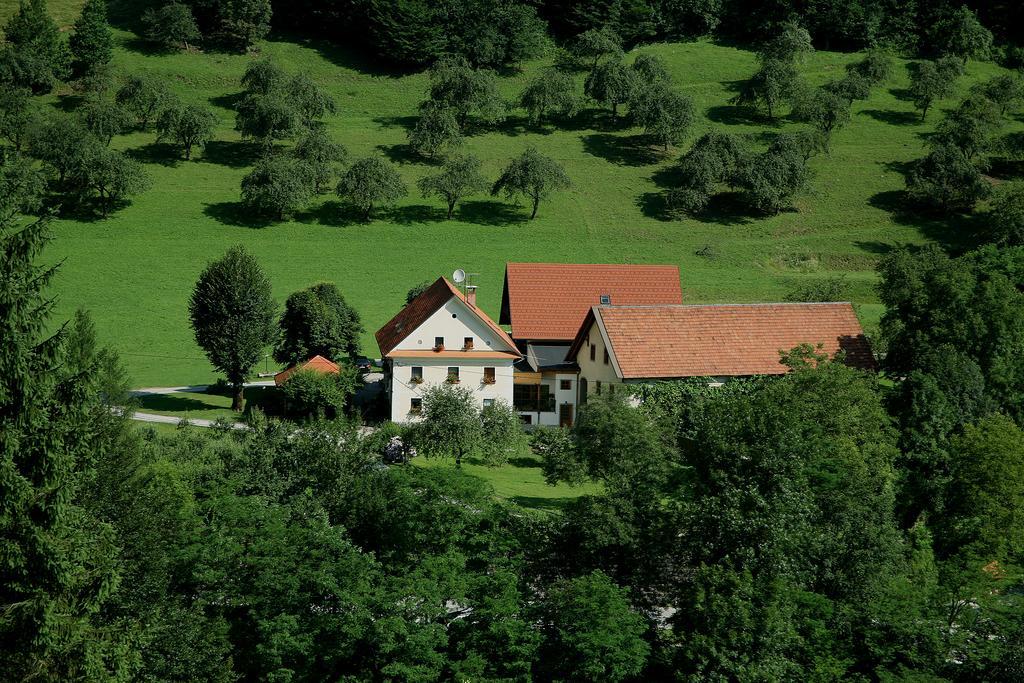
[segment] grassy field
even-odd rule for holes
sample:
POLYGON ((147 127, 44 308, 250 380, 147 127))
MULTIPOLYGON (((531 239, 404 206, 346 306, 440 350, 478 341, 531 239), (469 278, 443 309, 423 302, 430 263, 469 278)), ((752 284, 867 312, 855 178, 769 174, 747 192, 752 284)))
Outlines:
MULTIPOLYGON (((131 34, 118 30, 115 66, 120 73, 149 73, 167 80, 183 99, 214 106, 221 122, 214 141, 191 162, 181 161, 149 131, 120 136, 112 144, 145 162, 154 186, 108 219, 55 221, 56 240, 46 257, 65 261, 55 284, 61 318, 81 307, 92 311, 101 339, 120 351, 138 387, 212 382, 214 373, 193 341, 186 310, 189 292, 203 266, 234 244, 243 243, 264 265, 280 302, 292 291, 320 280, 335 281, 366 324, 363 353, 378 355, 372 332, 399 309, 409 287, 460 267, 479 274, 479 299, 486 311, 497 315, 506 260, 679 264, 685 299, 690 302, 748 302, 778 300, 798 284, 842 274, 869 330, 882 312, 873 289, 876 259, 895 244, 958 240, 957 225, 907 218, 900 212, 903 164, 922 155, 924 138, 954 99, 942 103, 921 124, 905 97, 906 75, 900 67, 897 78, 854 106, 853 123, 836 134, 830 155, 813 159, 813 192, 799 199, 795 211, 754 219, 721 207, 698 219, 670 220, 665 214, 661 195, 679 150, 664 154, 645 145, 638 130, 612 126, 604 112, 589 108, 565 126, 530 127, 519 112, 497 130, 468 138, 464 150, 479 155, 490 178, 529 144, 564 163, 574 187, 542 204, 537 220, 527 221, 528 210, 487 196, 473 197, 447 222, 439 202, 421 199, 414 191, 415 180, 433 169, 409 154, 405 134, 427 85, 426 74, 396 75, 330 44, 273 39, 260 49, 288 70, 307 72, 336 98, 340 111, 326 122, 333 137, 346 145, 352 156, 381 155, 396 162, 411 192, 407 199, 369 224, 354 218, 333 194, 324 194, 292 221, 255 226, 239 208, 239 183, 256 159, 256 151, 233 131, 233 104, 242 72, 255 56, 217 54, 153 54, 131 34)), ((693 136, 713 126, 763 139, 797 124, 784 121, 773 124, 728 103, 738 81, 751 74, 756 62, 751 52, 706 42, 646 46, 640 49, 666 59, 678 89, 693 97, 703 115, 693 136)), ((804 68, 812 83, 837 77, 854 55, 818 51, 804 68)), ((551 63, 543 60, 525 65, 523 72, 502 78, 503 94, 513 99, 528 78, 551 63)), ((961 96, 972 82, 998 72, 993 64, 972 62, 956 93, 961 96)), ((46 105, 73 110, 78 98, 67 93, 48 98, 46 105)))

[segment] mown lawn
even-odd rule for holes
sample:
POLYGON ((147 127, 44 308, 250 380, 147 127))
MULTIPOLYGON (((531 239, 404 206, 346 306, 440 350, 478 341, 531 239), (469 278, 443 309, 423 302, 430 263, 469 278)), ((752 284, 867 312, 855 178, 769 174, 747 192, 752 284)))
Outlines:
MULTIPOLYGON (((354 158, 375 153, 398 163, 411 195, 369 224, 352 217, 333 194, 325 194, 294 220, 278 224, 253 223, 239 207, 239 183, 257 157, 253 147, 238 140, 231 108, 242 72, 255 56, 217 54, 153 54, 130 33, 119 31, 115 66, 122 73, 148 72, 166 80, 185 99, 215 107, 221 122, 215 140, 192 162, 181 161, 149 131, 117 137, 113 144, 145 162, 153 187, 107 219, 62 218, 54 223, 57 237, 46 258, 65 260, 55 284, 61 319, 80 307, 91 310, 101 339, 121 352, 137 387, 211 382, 216 376, 191 337, 186 300, 201 269, 233 244, 242 243, 262 261, 281 303, 290 292, 320 280, 335 281, 364 319, 363 353, 377 355, 372 332, 399 309, 410 286, 460 268, 479 274, 480 302, 489 313, 498 313, 504 265, 507 260, 672 263, 681 267, 684 296, 688 302, 746 302, 778 300, 801 283, 843 274, 869 331, 882 313, 874 289, 876 260, 893 245, 934 240, 956 244, 968 221, 939 222, 905 217, 901 211, 904 164, 922 154, 924 138, 954 99, 941 103, 922 124, 905 97, 905 72, 854 106, 853 122, 834 137, 831 154, 814 159, 813 193, 799 199, 795 211, 754 219, 721 205, 700 219, 669 220, 661 198, 679 149, 666 155, 645 145, 637 130, 613 126, 604 112, 591 108, 566 125, 533 128, 518 113, 496 130, 470 137, 464 148, 483 159, 485 172, 494 178, 508 160, 530 144, 563 162, 575 186, 542 204, 537 220, 527 221, 527 210, 487 196, 471 198, 446 222, 440 203, 418 197, 414 182, 433 168, 408 154, 405 135, 427 84, 426 74, 398 75, 326 43, 271 40, 261 50, 287 69, 308 73, 336 97, 340 112, 325 123, 354 158)), ((670 65, 677 87, 693 97, 703 115, 694 136, 713 126, 764 140, 798 124, 768 122, 728 103, 738 81, 751 74, 756 62, 751 52, 705 42, 645 46, 638 51, 660 54, 670 65)), ((814 83, 839 76, 856 55, 817 52, 804 69, 814 83)), ((541 60, 502 80, 504 95, 513 99, 527 78, 551 63, 541 60)), ((999 71, 993 64, 972 62, 956 93, 962 97, 971 83, 999 71)), ((73 110, 78 98, 68 94, 49 98, 47 104, 73 110)))

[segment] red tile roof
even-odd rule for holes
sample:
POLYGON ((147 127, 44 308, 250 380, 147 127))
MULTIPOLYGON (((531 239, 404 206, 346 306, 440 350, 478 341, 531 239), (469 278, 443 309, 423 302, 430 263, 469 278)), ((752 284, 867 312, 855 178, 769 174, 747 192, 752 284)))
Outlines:
POLYGON ((821 344, 830 356, 842 349, 847 365, 867 369, 877 367, 851 303, 785 303, 780 304, 593 307, 569 353, 573 361, 596 316, 603 326, 623 379, 782 374, 789 370, 780 361, 780 353, 804 343, 821 344))
POLYGON ((510 351, 516 349, 515 344, 505 331, 479 308, 465 300, 461 292, 444 277, 440 277, 429 287, 376 332, 375 336, 382 355, 386 358, 396 346, 453 297, 457 297, 478 316, 478 318, 492 330, 496 336, 507 344, 510 351))
POLYGON ((303 363, 294 365, 283 371, 276 374, 274 377, 275 384, 279 386, 285 382, 291 375, 300 370, 308 370, 326 374, 337 374, 339 371, 339 365, 322 356, 317 355, 303 363))
POLYGON ((612 304, 682 304, 679 268, 671 265, 562 264, 554 263, 507 263, 500 323, 511 325, 513 338, 517 340, 548 341, 572 341, 590 307, 601 304, 601 295, 610 295, 612 304))

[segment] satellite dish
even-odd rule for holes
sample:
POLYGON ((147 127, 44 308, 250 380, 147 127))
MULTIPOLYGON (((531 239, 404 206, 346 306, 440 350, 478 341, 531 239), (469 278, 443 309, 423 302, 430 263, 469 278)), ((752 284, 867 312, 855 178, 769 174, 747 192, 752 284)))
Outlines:
POLYGON ((453 274, 453 281, 456 283, 460 283, 464 282, 466 278, 466 272, 462 269, 456 269, 453 274))

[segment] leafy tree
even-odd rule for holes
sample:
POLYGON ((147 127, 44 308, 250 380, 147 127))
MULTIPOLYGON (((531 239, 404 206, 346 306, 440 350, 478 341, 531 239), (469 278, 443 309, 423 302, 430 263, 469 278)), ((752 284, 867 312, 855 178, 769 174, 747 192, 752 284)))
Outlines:
POLYGON ((872 82, 858 71, 850 71, 843 78, 829 83, 823 88, 835 95, 843 98, 851 102, 861 100, 865 100, 870 97, 872 82))
POLYGON ((57 25, 47 13, 45 0, 19 0, 18 12, 2 27, 8 45, 2 59, 14 85, 30 88, 36 94, 48 93, 57 83, 68 75, 70 57, 57 25))
POLYGON ((319 283, 289 295, 279 322, 281 334, 273 356, 278 363, 293 365, 307 360, 317 355, 339 362, 345 357, 354 358, 359 353, 359 339, 363 329, 358 312, 349 305, 333 283, 319 283))
POLYGON ((790 138, 779 138, 774 141, 767 151, 755 157, 740 170, 735 184, 743 191, 745 201, 755 210, 766 213, 776 213, 788 207, 796 195, 806 190, 809 184, 811 174, 804 151, 790 138))
POLYGON ((995 146, 998 133, 1004 122, 997 105, 982 96, 972 96, 963 101, 956 110, 946 114, 942 122, 937 126, 935 135, 929 142, 934 147, 950 146, 959 149, 970 160, 975 160, 981 155, 989 151, 995 146))
POLYGON ((613 32, 605 28, 603 29, 590 29, 576 36, 569 48, 570 54, 581 63, 586 63, 591 70, 595 70, 603 58, 607 58, 611 60, 619 60, 623 55, 621 39, 613 32))
POLYGON ((618 106, 632 100, 637 86, 636 71, 626 66, 621 60, 610 59, 596 65, 587 77, 584 87, 585 94, 596 101, 611 108, 613 120, 617 117, 618 106))
POLYGON ((337 109, 336 102, 305 73, 298 73, 289 80, 286 90, 288 98, 299 114, 300 120, 305 127, 312 127, 327 114, 334 114, 337 109))
POLYGON ((532 433, 531 448, 542 460, 542 470, 546 484, 553 485, 563 482, 573 486, 582 485, 588 478, 587 465, 580 460, 575 450, 575 440, 570 430, 563 428, 553 428, 539 427, 532 433))
POLYGON ((722 0, 663 0, 659 3, 658 12, 662 31, 667 38, 689 40, 710 34, 719 26, 723 5, 722 0))
POLYGON ((71 161, 72 165, 67 170, 67 181, 80 202, 96 196, 102 216, 107 216, 115 204, 144 191, 150 186, 151 181, 142 164, 90 137, 79 147, 74 150, 74 156, 71 161))
POLYGON ((481 163, 479 159, 472 155, 460 156, 453 157, 446 161, 439 173, 423 177, 418 182, 418 187, 424 197, 438 196, 447 203, 447 218, 451 219, 456 204, 463 198, 474 193, 483 192, 488 189, 489 184, 480 171, 481 163))
POLYGON ((162 80, 146 75, 141 76, 129 76, 115 96, 115 102, 132 114, 136 119, 140 127, 145 131, 150 121, 155 121, 158 115, 166 108, 176 104, 176 99, 162 80))
POLYGON ((890 53, 880 48, 873 48, 868 50, 860 61, 848 64, 846 68, 849 73, 855 73, 866 79, 872 85, 878 85, 891 79, 894 68, 894 60, 890 53))
POLYGON ((334 419, 343 415, 346 407, 356 389, 356 376, 350 366, 343 366, 342 371, 336 374, 327 374, 309 370, 301 370, 290 375, 281 388, 286 413, 291 417, 307 419, 315 418, 334 419))
POLYGON ((452 385, 439 385, 427 389, 422 396, 422 420, 417 426, 415 436, 418 446, 427 456, 454 457, 458 467, 466 456, 476 451, 481 444, 483 434, 475 396, 469 389, 452 385))
POLYGON ((415 299, 428 289, 433 283, 433 281, 425 281, 409 289, 406 295, 405 304, 408 305, 415 299))
POLYGON ((190 6, 173 0, 159 8, 149 8, 143 13, 142 18, 146 38, 163 46, 168 49, 180 49, 189 50, 191 45, 201 41, 202 37, 190 6))
POLYGON ((637 77, 638 87, 642 88, 655 86, 659 84, 669 84, 672 80, 664 61, 659 56, 648 53, 641 53, 634 59, 632 67, 637 77))
POLYGON ((821 139, 825 142, 826 151, 833 132, 849 123, 850 119, 850 101, 841 95, 829 90, 818 88, 798 99, 793 109, 793 116, 798 120, 809 123, 821 133, 821 139))
POLYGON ((644 619, 632 610, 626 592, 599 570, 587 575, 555 582, 549 589, 542 605, 544 640, 540 664, 553 679, 572 681, 622 681, 638 676, 645 665, 650 649, 643 637, 646 626, 644 619))
POLYGON ((209 109, 196 105, 178 105, 167 108, 163 110, 157 120, 158 141, 169 139, 181 146, 185 159, 189 160, 194 147, 202 148, 212 138, 217 121, 215 114, 209 109))
POLYGON ((114 136, 125 132, 131 127, 132 121, 129 113, 115 101, 97 96, 86 101, 79 111, 79 115, 84 126, 108 146, 114 136))
POLYGON ((249 139, 257 142, 267 149, 273 146, 274 140, 290 138, 300 130, 300 116, 293 103, 282 94, 276 92, 268 94, 249 94, 238 104, 236 112, 236 129, 244 139, 249 139))
POLYGON ((787 21, 782 24, 778 32, 763 45, 759 53, 762 57, 762 61, 768 61, 775 60, 792 64, 800 62, 814 50, 809 32, 794 21, 787 21))
POLYGON ((493 71, 474 69, 464 59, 453 57, 444 57, 436 62, 430 69, 429 100, 439 107, 450 107, 455 111, 462 130, 466 129, 470 116, 475 116, 486 122, 491 123, 501 120, 505 113, 505 105, 497 90, 497 81, 493 71))
POLYGON ((253 62, 248 65, 241 79, 241 84, 248 94, 264 95, 265 96, 280 92, 288 81, 288 77, 284 70, 275 62, 267 57, 253 62))
POLYGON ((269 31, 272 9, 270 0, 222 0, 211 4, 215 11, 213 22, 213 30, 208 32, 215 40, 227 46, 240 51, 247 50, 265 37, 269 31))
POLYGON ((275 339, 275 306, 271 293, 271 284, 256 260, 241 246, 234 246, 223 257, 209 264, 201 274, 193 290, 189 303, 189 315, 197 344, 203 349, 214 368, 225 374, 234 391, 232 410, 239 412, 243 409, 244 383, 252 368, 261 358, 265 347, 275 339))
POLYGON ((850 287, 844 275, 815 280, 808 284, 803 285, 793 290, 784 297, 784 301, 801 302, 834 302, 848 300, 850 287))
POLYGON ((343 199, 348 201, 361 211, 366 220, 370 219, 376 206, 391 204, 408 195, 408 190, 397 170, 391 165, 377 157, 366 157, 356 161, 342 176, 337 187, 337 194, 343 199))
POLYGON ((311 173, 314 186, 314 192, 318 194, 328 185, 348 158, 348 152, 342 144, 334 142, 322 127, 316 127, 306 132, 297 142, 292 151, 293 156, 307 164, 311 173))
POLYGON ((311 170, 306 163, 293 157, 272 155, 261 159, 250 173, 241 180, 242 202, 248 210, 257 215, 276 218, 282 220, 305 207, 311 199, 313 183, 311 170))
MULTIPOLYGON (((0 228, 0 297, 5 303, 0 314, 0 405, 0 525, 4 530, 0 591, 6 611, 0 628, 4 644, 0 651, 0 664, 6 678, 53 680, 122 680, 132 678, 138 667, 138 648, 131 621, 109 620, 104 610, 113 605, 120 580, 117 540, 113 529, 83 506, 82 491, 87 488, 95 452, 114 447, 106 435, 126 440, 126 429, 100 397, 101 368, 96 349, 89 344, 90 321, 81 314, 72 325, 54 328, 49 319, 55 302, 44 291, 58 270, 35 262, 52 237, 45 219, 22 226, 19 217, 7 213, 0 228)), ((4 204, 22 203, 7 195, 4 204)))
POLYGON ((962 74, 962 68, 957 61, 943 58, 935 62, 928 61, 916 62, 907 65, 910 72, 910 92, 917 109, 921 110, 923 121, 934 101, 951 95, 957 78, 962 74))
POLYGON ((557 111, 562 117, 572 117, 577 113, 579 105, 575 92, 575 85, 572 78, 568 74, 552 69, 548 69, 529 81, 520 96, 520 104, 526 111, 531 122, 537 125, 550 111, 557 111))
POLYGON ((69 42, 69 46, 72 59, 71 65, 73 73, 78 76, 84 76, 109 63, 113 53, 113 40, 107 20, 106 0, 86 0, 79 17, 76 21, 69 42))
POLYGON ((734 104, 749 106, 763 105, 767 112, 769 119, 774 119, 779 106, 790 97, 798 86, 799 78, 797 71, 793 63, 777 59, 767 59, 762 61, 760 69, 743 85, 741 91, 731 100, 734 104))
POLYGON ((17 153, 5 155, 0 161, 0 225, 9 225, 16 214, 36 212, 42 204, 41 200, 45 187, 44 176, 30 161, 17 153))
POLYGON ((999 107, 1000 114, 1005 115, 1010 109, 1019 105, 1024 98, 1024 80, 1018 74, 1002 74, 976 86, 976 91, 999 107))
POLYGON ((966 62, 970 58, 984 59, 988 57, 992 47, 993 38, 992 33, 979 22, 977 15, 966 6, 962 6, 949 14, 947 18, 935 27, 935 31, 942 39, 941 52, 947 54, 956 56, 966 62))
POLYGON ((521 156, 511 161, 493 185, 491 191, 492 196, 503 192, 510 199, 520 196, 526 196, 532 203, 531 219, 535 218, 540 201, 556 190, 569 188, 571 183, 562 166, 554 160, 542 155, 533 147, 528 147, 521 156))
POLYGON ((1024 184, 1016 182, 1003 184, 996 187, 991 203, 990 224, 990 239, 997 244, 1005 246, 1024 246, 1024 184))
POLYGON ((991 187, 965 153, 958 148, 951 145, 936 146, 925 158, 918 161, 907 175, 906 184, 908 194, 913 201, 921 206, 945 213, 972 209, 976 202, 989 194, 991 187))
POLYGON ((31 155, 50 167, 57 176, 58 184, 63 185, 74 170, 82 166, 82 157, 100 143, 91 132, 87 130, 77 117, 53 115, 40 120, 30 127, 28 134, 28 148, 31 155))
POLYGON ((481 448, 486 464, 493 467, 506 464, 510 458, 522 453, 526 445, 526 439, 519 416, 510 404, 502 400, 497 400, 492 404, 483 408, 480 413, 482 428, 482 439, 481 448))
POLYGON ((409 133, 409 144, 418 153, 433 159, 439 150, 444 147, 454 148, 460 145, 462 141, 461 130, 453 109, 449 107, 438 107, 428 100, 421 108, 421 112, 415 126, 409 133))
POLYGON ((659 144, 667 151, 670 144, 680 142, 692 126, 696 117, 695 108, 692 99, 662 86, 644 88, 632 101, 630 113, 636 124, 642 126, 646 134, 659 144))
POLYGON ((460 55, 476 66, 498 67, 504 65, 518 66, 523 60, 540 56, 549 42, 544 21, 538 17, 534 6, 518 2, 482 2, 473 0, 456 4, 438 20, 448 24, 444 29, 447 35, 447 53, 460 55))
POLYGON ((671 206, 689 213, 698 213, 704 210, 719 186, 724 183, 731 184, 741 169, 746 167, 749 154, 745 144, 738 137, 725 133, 712 131, 699 138, 679 162, 679 175, 682 180, 681 185, 671 190, 668 198, 671 206))
POLYGON ((27 134, 31 117, 29 107, 30 90, 23 88, 16 87, 10 84, 0 85, 0 136, 6 139, 14 146, 15 150, 20 150, 27 134))

